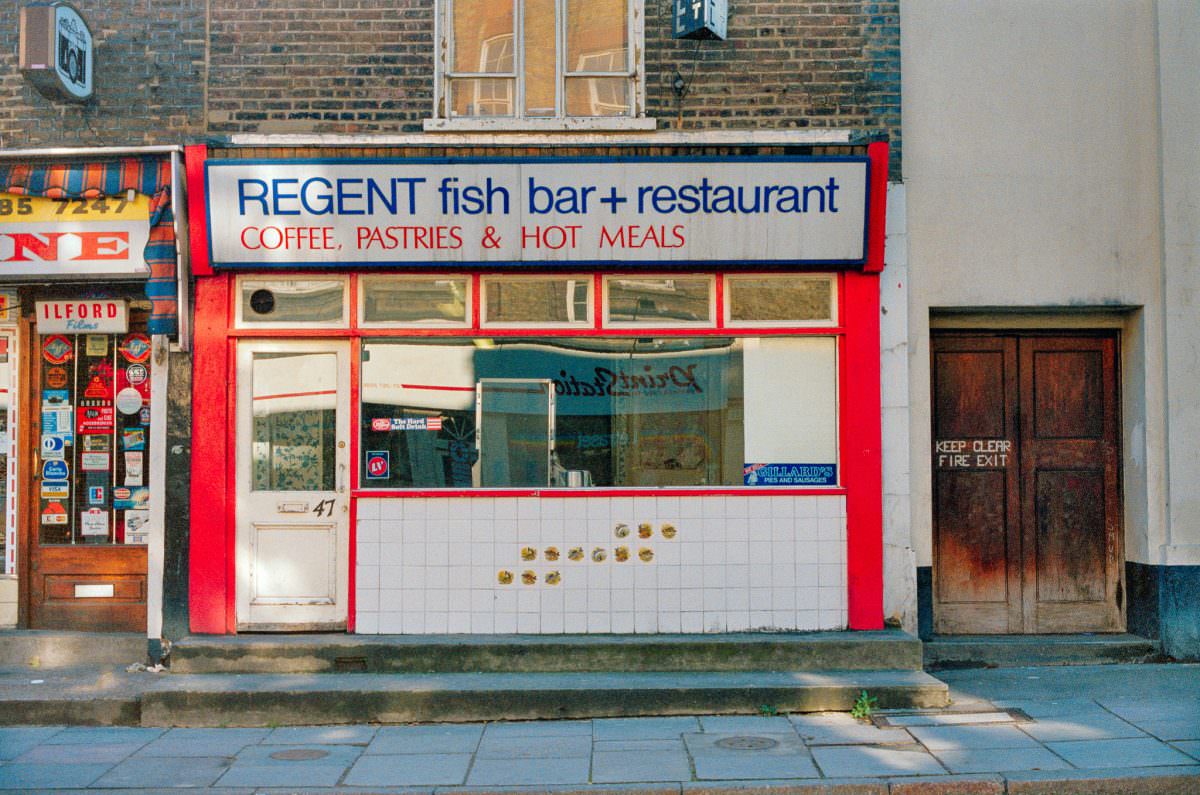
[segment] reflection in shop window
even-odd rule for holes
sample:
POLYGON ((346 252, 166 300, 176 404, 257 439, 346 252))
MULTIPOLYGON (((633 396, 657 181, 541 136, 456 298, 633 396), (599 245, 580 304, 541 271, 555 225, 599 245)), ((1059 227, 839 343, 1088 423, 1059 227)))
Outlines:
POLYGON ((363 342, 360 482, 367 488, 461 488, 541 485, 544 461, 551 460, 545 486, 670 487, 836 484, 836 344, 832 336, 776 338, 726 338, 382 340, 363 342), (480 386, 508 381, 549 383, 552 396, 500 402, 496 411, 476 411, 480 386), (366 470, 365 452, 387 452, 391 466, 381 477, 366 470), (525 473, 505 479, 504 472, 525 473))
POLYGON ((239 283, 240 326, 276 327, 284 325, 317 324, 325 326, 342 325, 346 320, 346 281, 342 279, 280 280, 242 279, 239 283))
POLYGON ((253 358, 252 384, 253 418, 251 462, 253 491, 331 491, 335 483, 336 389, 337 359, 334 353, 275 353, 255 352, 253 358))

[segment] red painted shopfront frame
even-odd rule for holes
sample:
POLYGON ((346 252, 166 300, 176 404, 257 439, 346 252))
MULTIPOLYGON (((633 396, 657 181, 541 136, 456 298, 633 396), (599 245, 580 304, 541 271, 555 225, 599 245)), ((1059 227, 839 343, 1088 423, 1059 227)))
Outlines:
MULTIPOLYGON (((208 260, 204 166, 206 146, 186 147, 192 270, 196 277, 193 355, 192 464, 190 492, 189 605, 190 632, 205 634, 236 634, 236 422, 236 343, 241 338, 349 338, 351 343, 351 460, 351 483, 347 631, 354 632, 357 504, 359 497, 490 497, 549 496, 575 498, 655 495, 665 493, 681 496, 750 495, 756 492, 736 487, 693 489, 549 489, 359 491, 358 415, 360 346, 362 337, 405 336, 469 336, 477 332, 493 336, 578 336, 579 330, 480 329, 477 291, 471 328, 419 331, 357 328, 356 271, 335 271, 350 278, 350 328, 290 330, 234 329, 234 275, 214 272, 208 260)), ((845 495, 847 518, 847 580, 848 625, 853 631, 883 628, 883 539, 879 273, 883 271, 888 153, 887 142, 869 144, 870 182, 866 264, 861 271, 837 272, 839 309, 837 327, 770 329, 770 335, 835 334, 838 340, 838 400, 840 488, 774 488, 760 495, 845 495)), ((720 312, 712 329, 603 329, 605 336, 676 336, 729 335, 720 312)), ((603 274, 597 273, 593 289, 600 290, 603 274)), ((601 312, 596 312, 595 330, 601 330, 601 312)), ((719 292, 724 282, 717 277, 714 289, 719 292)), ((478 290, 479 274, 473 275, 473 287, 478 290)))

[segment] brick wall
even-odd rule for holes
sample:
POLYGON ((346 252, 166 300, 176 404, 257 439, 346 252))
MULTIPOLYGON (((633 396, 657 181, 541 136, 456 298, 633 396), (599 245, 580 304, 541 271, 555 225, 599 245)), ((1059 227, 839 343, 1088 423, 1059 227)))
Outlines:
MULTIPOLYGON (((22 146, 169 143, 241 133, 416 133, 433 109, 434 0, 159 0, 76 3, 92 24, 98 44, 97 103, 82 108, 49 102, 27 85, 16 70, 16 3, 0 12, 0 142, 6 147, 22 146)), ((899 177, 899 1, 730 0, 729 40, 696 42, 671 39, 671 0, 646 0, 646 101, 648 114, 659 119, 660 129, 765 129, 838 127, 888 135, 893 143, 893 177, 899 177), (679 100, 671 86, 677 71, 687 83, 686 95, 679 100)))
POLYGON ((0 145, 4 148, 136 145, 156 143, 176 143, 202 135, 205 51, 205 0, 75 0, 74 5, 90 24, 95 45, 94 100, 84 105, 47 100, 22 77, 18 69, 19 9, 25 1, 0 4, 0 145))

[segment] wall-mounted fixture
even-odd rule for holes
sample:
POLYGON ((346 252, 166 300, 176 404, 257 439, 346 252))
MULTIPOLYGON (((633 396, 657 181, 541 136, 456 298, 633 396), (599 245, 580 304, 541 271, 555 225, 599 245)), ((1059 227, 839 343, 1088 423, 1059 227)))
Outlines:
POLYGON ((727 39, 728 0, 674 0, 673 38, 706 39, 727 39))
POLYGON ((51 99, 85 102, 93 95, 94 46, 90 28, 81 15, 67 2, 33 3, 21 7, 20 15, 19 67, 23 75, 43 94, 51 99))

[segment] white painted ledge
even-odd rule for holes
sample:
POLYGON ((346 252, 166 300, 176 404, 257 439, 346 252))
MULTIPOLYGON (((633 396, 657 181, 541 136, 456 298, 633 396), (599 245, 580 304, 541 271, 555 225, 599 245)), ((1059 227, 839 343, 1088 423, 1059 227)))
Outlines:
POLYGON ((444 132, 388 135, 330 134, 237 134, 230 136, 229 143, 234 146, 281 147, 472 147, 507 146, 534 147, 637 145, 660 146, 789 146, 844 145, 851 144, 857 129, 813 129, 791 130, 632 131, 620 132, 570 131, 548 132, 513 131, 473 132, 444 132))

